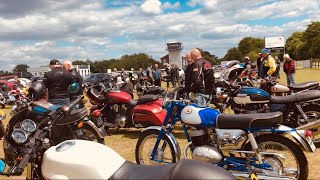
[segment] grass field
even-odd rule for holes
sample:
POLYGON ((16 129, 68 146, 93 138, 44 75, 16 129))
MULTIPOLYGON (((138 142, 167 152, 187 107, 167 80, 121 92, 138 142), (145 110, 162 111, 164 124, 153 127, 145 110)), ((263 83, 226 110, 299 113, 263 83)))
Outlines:
MULTIPOLYGON (((138 138, 142 129, 134 129, 136 128, 131 129, 109 130, 108 135, 105 139, 106 145, 110 147, 120 154, 121 156, 130 161, 135 162, 134 151, 135 153, 135 146, 138 138)), ((314 153, 305 153, 308 159, 309 165, 309 179, 320 179, 320 175, 319 171, 320 167, 320 150, 318 150, 314 153)), ((297 70, 295 75, 296 83, 303 82, 313 80, 320 82, 320 70, 305 69, 303 70, 297 70)), ((182 150, 186 142, 186 141, 181 132, 182 131, 176 131, 177 138, 182 150)), ((9 107, 4 110, 8 117, 4 121, 5 125, 9 121, 10 117, 9 115, 10 109, 9 107)), ((281 75, 280 83, 286 84, 286 78, 284 72, 281 75)), ((2 146, 2 139, 0 142, 0 157, 3 157, 2 146)), ((9 179, 25 179, 23 177, 13 177, 9 179)), ((8 178, 4 176, 0 176, 0 179, 8 179, 8 178)))

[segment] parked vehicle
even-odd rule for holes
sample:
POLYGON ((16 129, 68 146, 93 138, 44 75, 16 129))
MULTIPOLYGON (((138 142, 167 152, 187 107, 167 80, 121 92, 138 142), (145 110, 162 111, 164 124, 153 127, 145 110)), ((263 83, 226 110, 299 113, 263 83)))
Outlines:
POLYGON ((106 73, 93 73, 88 75, 83 78, 83 83, 88 85, 88 86, 100 84, 99 83, 103 80, 107 82, 111 82, 112 80, 112 76, 110 74, 106 73))
POLYGON ((5 134, 5 130, 4 125, 2 121, 6 118, 6 116, 2 110, 0 110, 0 139, 2 139, 5 134))
POLYGON ((48 129, 39 129, 31 136, 30 140, 23 145, 24 153, 20 154, 14 162, 10 164, 8 170, 4 172, 6 164, 0 159, 0 175, 15 176, 21 176, 26 168, 27 171, 26 176, 26 180, 41 179, 103 179, 118 180, 141 179, 147 180, 152 179, 215 179, 236 180, 235 176, 221 168, 210 164, 192 160, 183 160, 178 163, 159 166, 144 166, 138 165, 124 159, 117 153, 109 147, 94 142, 81 140, 68 140, 61 143, 56 146, 50 146, 47 140, 49 136, 48 129))
POLYGON ((7 102, 5 97, 3 96, 2 91, 0 88, 0 106, 1 108, 5 108, 6 104, 6 102, 7 102))
POLYGON ((142 83, 143 84, 139 83, 136 86, 137 96, 140 98, 142 96, 150 94, 153 95, 159 95, 163 96, 165 92, 165 90, 158 86, 152 85, 146 80, 143 80, 142 83))
POLYGON ((126 92, 118 89, 114 89, 110 83, 101 83, 98 85, 89 87, 87 93, 88 98, 92 105, 91 112, 97 109, 101 111, 104 122, 106 127, 141 127, 141 126, 145 127, 153 125, 161 125, 165 116, 165 112, 161 106, 161 100, 158 95, 146 95, 137 100, 132 99, 130 95, 126 92))
POLYGON ((13 83, 11 83, 6 80, 0 80, 0 86, 2 86, 3 88, 4 85, 10 89, 8 90, 15 90, 17 87, 17 85, 13 83))
POLYGON ((174 163, 180 160, 180 147, 175 137, 172 132, 177 122, 181 121, 183 131, 187 139, 188 143, 183 149, 183 157, 186 159, 194 159, 215 164, 228 170, 239 178, 247 178, 252 170, 256 171, 257 179, 307 179, 309 169, 307 159, 300 146, 306 151, 314 153, 316 149, 313 143, 311 130, 298 130, 281 125, 282 121, 282 113, 280 112, 261 114, 221 114, 215 109, 200 107, 194 104, 187 105, 189 101, 185 100, 170 100, 166 97, 163 104, 167 111, 167 114, 162 126, 155 126, 144 129, 137 142, 135 154, 137 164, 144 164, 174 163), (188 131, 186 124, 190 127, 188 131), (296 144, 293 139, 298 143, 296 144))

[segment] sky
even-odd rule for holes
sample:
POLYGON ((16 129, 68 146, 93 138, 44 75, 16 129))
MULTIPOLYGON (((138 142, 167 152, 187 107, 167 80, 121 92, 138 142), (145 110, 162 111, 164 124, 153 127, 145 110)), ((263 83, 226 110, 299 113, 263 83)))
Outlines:
POLYGON ((249 36, 259 38, 278 36, 283 36, 287 39, 294 31, 304 31, 309 23, 320 20, 320 0, 315 0, 0 0, 0 70, 11 70, 18 64, 26 64, 33 68, 49 64, 50 59, 69 60, 97 60, 118 58, 126 54, 145 53, 157 60, 168 53, 165 49, 166 43, 177 41, 182 42, 183 47, 182 54, 196 47, 203 49, 221 58, 225 55, 228 49, 235 47, 242 38, 249 36))

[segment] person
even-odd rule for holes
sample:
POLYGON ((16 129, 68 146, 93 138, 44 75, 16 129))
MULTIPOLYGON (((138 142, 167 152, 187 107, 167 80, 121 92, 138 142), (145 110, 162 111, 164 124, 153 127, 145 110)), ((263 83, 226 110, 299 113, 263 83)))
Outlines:
POLYGON ((189 75, 190 77, 190 81, 191 83, 189 89, 186 91, 196 93, 196 99, 198 103, 199 104, 203 106, 207 106, 210 99, 211 95, 213 92, 213 84, 215 79, 214 76, 213 68, 212 64, 203 58, 199 49, 196 48, 191 50, 190 56, 192 61, 194 62, 192 66, 192 70, 189 75))
POLYGON ((260 69, 262 72, 262 77, 268 76, 272 76, 275 77, 276 75, 276 64, 274 59, 271 55, 269 49, 265 48, 266 49, 262 49, 261 54, 262 52, 262 59, 260 67, 260 69))
POLYGON ((174 89, 176 87, 176 83, 178 82, 177 76, 178 78, 178 70, 175 65, 176 64, 171 64, 171 79, 170 77, 172 84, 172 85, 174 89))
POLYGON ((154 67, 153 77, 154 81, 154 85, 157 86, 161 87, 162 74, 160 69, 158 68, 158 64, 155 64, 154 67))
POLYGON ((44 76, 44 80, 42 82, 44 86, 48 89, 48 101, 53 104, 60 106, 69 105, 70 103, 70 96, 68 90, 69 87, 74 81, 71 73, 63 69, 62 68, 60 63, 58 59, 54 59, 50 61, 50 67, 51 71, 47 72, 44 76))
POLYGON ((133 86, 135 85, 134 80, 135 82, 134 72, 134 68, 131 68, 131 69, 128 74, 128 77, 130 81, 133 86))
POLYGON ((262 58, 262 53, 259 53, 259 55, 256 61, 258 76, 262 78, 263 78, 263 70, 260 70, 262 58))
POLYGON ((142 84, 144 79, 143 70, 140 66, 138 73, 137 72, 138 78, 138 82, 136 83, 142 84))
POLYGON ((155 84, 154 83, 154 80, 152 74, 153 74, 152 71, 152 67, 151 63, 149 63, 147 68, 146 71, 148 79, 151 85, 155 84))
POLYGON ((247 75, 249 79, 252 73, 252 64, 249 57, 247 55, 244 59, 244 66, 245 70, 244 70, 246 75, 247 75))
POLYGON ((167 90, 169 87, 169 85, 171 81, 171 69, 169 64, 167 64, 167 66, 165 70, 167 75, 166 78, 167 90))
POLYGON ((277 78, 281 79, 280 78, 280 69, 281 63, 279 58, 277 57, 279 56, 275 56, 276 70, 276 74, 275 74, 277 78))
POLYGON ((118 73, 117 68, 114 68, 112 74, 112 78, 115 80, 117 80, 118 76, 118 73))
POLYGON ((285 61, 283 67, 283 69, 286 75, 287 79, 287 85, 290 85, 295 84, 294 76, 295 72, 295 64, 293 60, 292 60, 288 54, 285 54, 283 57, 285 61))
POLYGON ((74 98, 79 95, 82 95, 83 93, 82 87, 83 81, 83 79, 79 72, 74 68, 72 62, 68 60, 67 60, 63 62, 63 69, 70 72, 72 75, 73 81, 79 84, 80 89, 79 90, 77 94, 76 92, 76 96, 75 96, 70 98, 72 99, 70 100, 72 100, 76 99, 74 98))
MULTIPOLYGON (((185 89, 188 90, 190 89, 191 81, 190 77, 192 69, 192 66, 194 62, 192 60, 190 56, 190 52, 189 51, 186 55, 187 65, 185 69, 185 89)), ((189 93, 188 91, 187 93, 189 93)))
POLYGON ((124 82, 128 76, 124 69, 125 68, 121 68, 121 77, 124 82))

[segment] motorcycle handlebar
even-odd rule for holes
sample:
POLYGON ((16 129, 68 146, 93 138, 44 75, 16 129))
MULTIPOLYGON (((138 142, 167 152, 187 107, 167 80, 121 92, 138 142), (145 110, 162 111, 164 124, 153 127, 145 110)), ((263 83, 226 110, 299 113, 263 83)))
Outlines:
POLYGON ((27 165, 27 164, 29 161, 31 157, 30 154, 26 153, 27 154, 24 154, 19 164, 14 172, 16 174, 17 174, 21 175, 24 171, 24 169, 27 165))

